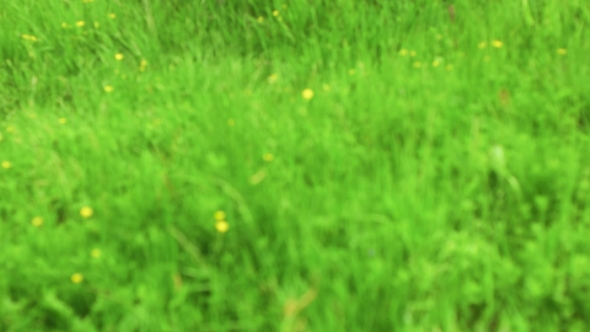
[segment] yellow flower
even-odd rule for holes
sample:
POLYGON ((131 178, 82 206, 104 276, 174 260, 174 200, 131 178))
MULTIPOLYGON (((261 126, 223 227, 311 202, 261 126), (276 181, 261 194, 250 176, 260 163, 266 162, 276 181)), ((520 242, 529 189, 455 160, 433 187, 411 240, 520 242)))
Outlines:
POLYGON ((62 117, 63 118, 59 118, 58 121, 60 124, 65 124, 67 121, 67 119, 62 117))
POLYGON ((215 227, 218 232, 223 233, 227 232, 229 228, 229 225, 226 221, 222 220, 221 220, 216 222, 215 227))
POLYGON ((108 93, 112 92, 114 90, 112 86, 108 85, 104 86, 104 91, 108 93))
POLYGON ((558 47, 557 52, 559 55, 563 55, 567 54, 567 49, 563 48, 559 48, 558 47))
POLYGON ((8 161, 3 161, 1 164, 2 168, 7 169, 9 169, 11 167, 11 163, 8 161))
POLYGON ((80 215, 85 218, 88 218, 92 216, 93 214, 93 209, 89 207, 82 207, 80 211, 80 215))
POLYGON ((440 61, 439 59, 435 59, 432 64, 433 67, 438 67, 440 65, 440 61))
POLYGON ((228 118, 228 126, 232 127, 236 124, 235 123, 234 119, 230 118, 229 120, 228 118))
POLYGON ((91 252, 91 256, 94 258, 100 258, 102 254, 101 250, 97 249, 93 249, 91 252))
POLYGON ((111 19, 115 19, 116 18, 116 14, 112 13, 108 14, 108 17, 111 19))
POLYGON ((99 22, 95 21, 94 23, 94 27, 97 28, 99 28, 100 25, 99 22))
POLYGON ((401 49, 399 52, 399 53, 401 56, 405 56, 408 55, 408 51, 405 49, 401 49))
POLYGON ((10 133, 13 132, 14 132, 14 127, 10 126, 8 126, 7 128, 6 126, 6 131, 10 133))
POLYGON ((274 15, 272 16, 278 17, 280 14, 278 10, 274 10, 272 14, 274 15))
POLYGON ((214 219, 217 221, 221 221, 225 220, 226 216, 225 212, 224 212, 220 210, 214 213, 214 219))
POLYGON ((82 274, 78 273, 74 273, 70 278, 72 282, 77 284, 82 282, 84 278, 82 274))
POLYGON ((478 44, 478 48, 482 49, 486 47, 487 45, 487 43, 485 42, 481 42, 478 44))
POLYGON ((84 21, 77 21, 76 24, 76 26, 81 27, 82 27, 86 24, 85 23, 84 21))
POLYGON ((264 21, 264 17, 261 16, 257 18, 257 20, 259 23, 263 23, 264 21))
POLYGON ((313 90, 312 90, 308 88, 302 91, 302 97, 307 100, 311 100, 313 98, 314 94, 313 90))
POLYGON ((355 74, 355 70, 353 69, 349 69, 348 73, 350 74, 348 75, 352 75, 351 76, 355 74))
POLYGON ((492 45, 496 48, 500 48, 504 45, 503 44, 502 42, 498 40, 494 40, 493 42, 492 40, 492 45))
POLYGON ((36 227, 40 227, 43 223, 44 222, 42 218, 37 216, 38 217, 34 217, 31 221, 31 224, 36 227))
POLYGON ((116 60, 120 61, 121 60, 124 58, 124 55, 120 53, 116 53, 118 54, 114 54, 116 55, 114 56, 116 60))
POLYGON ((269 153, 265 153, 263 156, 263 160, 268 161, 266 162, 271 162, 274 158, 273 154, 269 153))
POLYGON ((272 84, 276 82, 278 78, 278 75, 277 74, 273 74, 271 75, 270 75, 267 79, 270 84, 272 84))

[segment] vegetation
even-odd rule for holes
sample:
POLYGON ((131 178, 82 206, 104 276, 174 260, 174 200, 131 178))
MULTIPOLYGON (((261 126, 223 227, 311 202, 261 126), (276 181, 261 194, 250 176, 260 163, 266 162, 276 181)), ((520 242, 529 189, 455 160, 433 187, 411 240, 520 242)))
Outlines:
POLYGON ((590 34, 590 6, 587 0, 554 1, 298 0, 190 0, 65 0, 61 1, 7 0, 0 9, 0 322, 1 331, 587 331, 590 327, 590 153, 590 34))

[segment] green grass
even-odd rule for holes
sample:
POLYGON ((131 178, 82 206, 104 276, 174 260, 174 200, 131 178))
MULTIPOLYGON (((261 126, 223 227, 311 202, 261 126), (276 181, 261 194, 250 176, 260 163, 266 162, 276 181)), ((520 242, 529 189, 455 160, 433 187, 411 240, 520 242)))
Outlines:
POLYGON ((197 1, 63 1, 7 0, 0 8, 0 301, 0 331, 587 331, 590 327, 590 207, 590 57, 590 6, 587 1, 389 1, 385 0, 197 1), (225 233, 216 231, 215 211, 223 211, 230 229, 225 233), (315 92, 310 101, 302 97, 304 88, 315 92), (86 206, 94 212, 87 218, 80 213, 86 206), (450 4, 457 15, 449 18, 450 4))

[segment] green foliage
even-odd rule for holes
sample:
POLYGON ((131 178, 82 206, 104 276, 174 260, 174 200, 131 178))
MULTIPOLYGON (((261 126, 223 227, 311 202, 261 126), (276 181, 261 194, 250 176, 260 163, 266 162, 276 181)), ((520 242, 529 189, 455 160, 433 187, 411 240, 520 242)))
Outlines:
POLYGON ((585 331, 589 328, 590 233, 590 173, 588 152, 590 120, 589 7, 586 1, 380 1, 239 1, 235 0, 41 1, 10 1, 0 8, 0 239, 0 331, 508 331, 585 331))

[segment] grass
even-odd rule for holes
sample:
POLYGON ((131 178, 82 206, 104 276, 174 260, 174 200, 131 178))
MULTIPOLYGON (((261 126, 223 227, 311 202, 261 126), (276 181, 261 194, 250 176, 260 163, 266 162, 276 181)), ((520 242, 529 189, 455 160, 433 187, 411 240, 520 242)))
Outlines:
POLYGON ((374 1, 160 1, 8 1, 0 10, 0 194, 0 331, 586 331, 590 326, 590 243, 590 160, 589 7, 587 1, 374 1))

